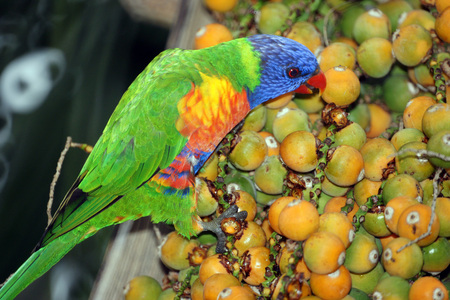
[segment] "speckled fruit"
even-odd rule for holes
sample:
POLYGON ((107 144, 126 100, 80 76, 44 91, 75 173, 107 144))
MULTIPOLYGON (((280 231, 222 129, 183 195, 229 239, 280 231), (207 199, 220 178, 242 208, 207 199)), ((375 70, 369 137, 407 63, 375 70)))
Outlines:
POLYGON ((373 300, 407 300, 410 288, 408 281, 400 277, 396 276, 387 276, 389 277, 382 278, 375 287, 373 294, 373 300))
POLYGON ((425 136, 422 131, 419 130, 415 128, 405 128, 398 131, 392 136, 390 141, 394 146, 397 151, 401 146, 402 146, 407 143, 416 141, 417 142, 424 142, 425 140, 425 136))
POLYGON ((231 152, 229 156, 231 163, 239 169, 247 171, 256 169, 257 167, 261 165, 265 158, 267 153, 267 148, 266 144, 264 140, 259 134, 254 131, 247 130, 239 133, 238 142, 234 148, 231 152))
POLYGON ((394 54, 397 60, 401 63, 406 66, 415 66, 419 64, 428 52, 432 45, 432 41, 430 33, 425 29, 422 26, 413 24, 403 27, 399 29, 393 33, 393 48, 394 54))
POLYGON ((423 131, 428 138, 431 138, 433 135, 442 130, 450 130, 450 105, 446 103, 438 103, 431 106, 427 109, 423 115, 422 122, 422 127, 423 131))
POLYGON ((372 270, 377 264, 379 260, 379 255, 377 246, 374 238, 366 234, 361 233, 357 232, 351 245, 347 248, 346 253, 346 257, 344 265, 348 268, 350 272, 359 274, 368 272, 372 270))
POLYGON ((311 133, 306 131, 295 131, 284 138, 281 144, 280 149, 280 155, 284 163, 290 168, 295 171, 300 172, 308 172, 312 170, 316 167, 318 161, 316 145, 317 144, 315 136, 311 133))
POLYGON ((386 248, 383 252, 382 257, 382 263, 385 269, 390 275, 394 276, 398 276, 402 278, 407 279, 412 277, 419 273, 422 267, 423 263, 423 255, 421 250, 419 246, 414 243, 398 252, 399 249, 410 242, 410 240, 406 238, 400 237, 389 242, 386 248))
POLYGON ((131 279, 125 288, 124 295, 125 293, 125 300, 138 300, 153 299, 157 299, 162 290, 160 285, 157 280, 151 277, 147 276, 138 276, 131 279))
POLYGON ((428 108, 437 103, 434 99, 428 96, 420 96, 414 98, 407 102, 406 106, 403 113, 403 121, 406 128, 415 128, 422 131, 422 122, 423 116, 425 112, 428 108))
POLYGON ((357 123, 351 123, 337 132, 336 131, 335 138, 335 146, 343 145, 347 145, 352 147, 358 150, 360 150, 367 140, 367 138, 364 129, 357 123))
POLYGON ((283 189, 283 181, 287 173, 286 169, 281 162, 278 156, 268 156, 260 166, 255 170, 254 177, 254 181, 258 188, 263 192, 269 194, 280 194, 283 189))
POLYGON ((342 186, 348 186, 353 185, 364 178, 364 163, 363 158, 360 152, 354 148, 346 145, 342 145, 335 148, 331 155, 331 157, 328 161, 327 165, 324 170, 325 174, 329 180, 337 185, 342 186))
POLYGON ((319 274, 328 274, 337 270, 345 261, 345 247, 341 240, 334 233, 323 231, 313 233, 306 241, 304 245, 303 252, 306 265, 313 272, 319 274))
POLYGON ((381 138, 374 138, 367 141, 363 146, 360 151, 364 160, 365 177, 373 181, 380 181, 387 178, 386 171, 389 170, 389 166, 392 162, 394 160, 393 156, 395 155, 396 151, 393 145, 387 139, 381 138))
POLYGON ((370 38, 377 37, 388 39, 390 35, 390 22, 387 16, 379 9, 374 8, 365 12, 359 16, 356 20, 354 24, 353 31, 353 36, 359 44, 370 38))
POLYGON ((399 196, 407 196, 416 199, 417 201, 421 201, 423 196, 423 190, 418 181, 413 177, 407 174, 399 174, 392 177, 387 180, 383 188, 382 195, 383 200, 385 204, 388 204, 390 201, 392 199, 399 196))
POLYGON ((289 9, 285 4, 278 2, 275 3, 269 2, 261 7, 258 23, 258 27, 261 33, 268 34, 273 34, 277 31, 281 29, 289 15, 289 9))
POLYGON ((410 142, 400 147, 399 152, 400 153, 395 159, 395 163, 397 172, 401 174, 403 173, 408 174, 415 178, 416 180, 421 181, 429 177, 434 171, 434 166, 425 158, 417 158, 415 151, 426 150, 426 144, 421 142, 410 142))
POLYGON ((392 53, 392 45, 390 41, 384 38, 375 37, 366 40, 362 43, 358 49, 357 54, 357 60, 360 66, 367 75, 374 78, 380 78, 386 75, 390 70, 395 60, 392 53))
POLYGON ((352 47, 344 43, 336 42, 331 44, 322 51, 318 57, 319 65, 322 71, 326 71, 331 68, 341 65, 346 67, 350 69, 354 69, 356 62, 356 55, 355 51, 352 47))

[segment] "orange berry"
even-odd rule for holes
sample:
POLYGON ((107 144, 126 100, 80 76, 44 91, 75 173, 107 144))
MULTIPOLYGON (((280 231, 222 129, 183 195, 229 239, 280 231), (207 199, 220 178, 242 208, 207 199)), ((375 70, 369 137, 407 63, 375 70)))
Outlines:
POLYGON ((250 290, 252 289, 242 286, 232 286, 224 289, 219 293, 217 300, 255 300, 256 298, 255 294, 250 290))
POLYGON ((425 112, 428 108, 437 103, 434 99, 428 96, 420 96, 412 99, 406 104, 406 107, 403 113, 403 121, 406 128, 415 128, 422 131, 422 122, 423 116, 425 112))
POLYGON ((312 203, 305 200, 297 199, 288 203, 283 209, 280 214, 278 223, 279 229, 284 236, 297 241, 302 241, 308 238, 313 233, 317 231, 319 227, 319 214, 316 208, 312 203))
POLYGON ((228 287, 235 286, 240 286, 239 280, 235 277, 229 274, 218 273, 213 275, 206 280, 204 284, 203 294, 204 300, 217 300, 219 293, 224 289, 228 287))
POLYGON ((399 62, 406 66, 412 67, 418 65, 426 55, 430 49, 432 45, 432 41, 430 33, 420 25, 413 24, 401 28, 396 30, 393 34, 393 51, 396 58, 399 62))
POLYGON ((360 206, 365 204, 370 196, 377 195, 381 186, 382 182, 380 181, 373 181, 366 178, 363 179, 354 186, 354 196, 356 203, 360 206))
POLYGON ((168 267, 176 270, 180 270, 185 269, 189 267, 189 263, 188 254, 196 247, 200 244, 197 239, 189 239, 185 238, 180 235, 175 231, 168 234, 161 247, 160 256, 162 262, 168 267))
POLYGON ((409 196, 399 196, 392 199, 387 203, 384 214, 385 216, 385 223, 389 230, 398 235, 398 221, 401 215, 406 208, 419 203, 417 200, 409 196))
POLYGON ((380 78, 388 74, 392 66, 395 61, 395 59, 392 53, 392 45, 390 41, 386 39, 378 37, 374 37, 366 40, 362 43, 358 49, 357 54, 357 60, 360 66, 365 73, 371 77, 380 78))
POLYGON ((437 17, 435 25, 436 34, 440 37, 439 38, 448 43, 450 43, 450 7, 448 7, 437 17))
POLYGON ((367 141, 360 150, 364 161, 365 177, 373 181, 381 181, 386 178, 389 173, 385 172, 390 170, 389 166, 392 164, 396 150, 390 141, 384 138, 374 138, 367 141))
POLYGON ((303 248, 304 259, 307 267, 314 273, 321 274, 328 274, 337 270, 345 261, 345 247, 339 237, 332 233, 324 231, 313 233, 306 241, 303 248))
POLYGON ((436 8, 439 13, 442 13, 446 8, 450 7, 450 1, 448 0, 436 0, 435 3, 436 8))
POLYGON ((219 273, 226 274, 230 274, 231 270, 229 267, 230 263, 226 256, 219 254, 215 254, 204 259, 199 269, 199 278, 201 283, 204 284, 207 279, 213 275, 219 273))
POLYGON ((419 246, 415 243, 414 243, 398 252, 400 248, 412 241, 407 238, 402 237, 398 237, 390 242, 388 244, 383 252, 382 257, 382 263, 386 271, 392 276, 398 276, 402 278, 407 279, 412 277, 419 273, 422 267, 423 263, 423 255, 421 250, 419 246))
POLYGON ((286 136, 282 142, 280 148, 280 155, 286 165, 293 170, 299 172, 307 172, 312 171, 316 166, 318 161, 317 152, 316 154, 317 146, 316 148, 317 142, 315 137, 312 133, 305 131, 295 131, 286 136))
POLYGON ((146 276, 138 276, 130 280, 126 287, 124 291, 125 295, 125 300, 137 300, 148 299, 152 297, 158 298, 159 294, 161 294, 162 289, 158 281, 152 277, 146 276))
POLYGON ((259 134, 254 131, 246 130, 239 133, 240 138, 238 143, 234 147, 229 156, 230 162, 239 169, 246 171, 254 170, 262 164, 266 156, 268 150, 265 141, 259 134))
POLYGON ((266 236, 264 231, 259 225, 252 221, 249 221, 243 231, 242 235, 236 238, 234 245, 237 250, 239 255, 242 255, 244 252, 252 247, 264 246, 266 242, 266 236))
POLYGON ((355 101, 359 97, 361 87, 360 82, 358 78, 352 70, 346 67, 342 66, 331 68, 326 71, 325 74, 327 85, 323 94, 322 93, 322 98, 325 102, 330 103, 334 103, 339 106, 349 105, 355 101))
MULTIPOLYGON (((408 238, 412 240, 416 239, 423 234, 427 232, 432 212, 430 207, 424 204, 416 204, 406 208, 402 213, 399 218, 397 227, 399 236, 408 238)), ((440 227, 439 220, 435 213, 431 229, 431 233, 426 237, 421 239, 416 243, 420 246, 426 246, 430 244, 436 240, 438 236, 440 227)))
MULTIPOLYGON (((411 11, 404 15, 400 16, 398 28, 400 28, 413 24, 421 25, 423 27, 427 30, 435 29, 435 19, 431 13, 425 10, 421 9, 416 9, 411 11)), ((443 0, 446 1, 448 0, 443 0)))
POLYGON ((438 197, 436 200, 436 213, 438 217, 440 225, 439 236, 444 237, 450 237, 450 214, 448 213, 450 210, 450 198, 446 197, 438 197))
POLYGON ((220 12, 227 12, 232 10, 236 5, 238 1, 239 0, 204 0, 205 2, 205 4, 210 10, 220 12))
POLYGON ((369 129, 366 133, 367 137, 369 138, 373 138, 377 137, 383 133, 389 126, 391 122, 391 117, 389 113, 380 106, 376 104, 370 103, 372 104, 368 104, 368 106, 370 114, 370 122, 369 129))
POLYGON ((276 200, 276 201, 272 203, 269 209, 268 218, 270 225, 274 231, 280 234, 281 234, 281 232, 279 228, 279 217, 281 212, 287 204, 298 198, 290 196, 284 196, 286 197, 281 197, 276 200))
MULTIPOLYGON (((343 207, 347 205, 347 198, 343 196, 339 196, 341 197, 334 197, 327 201, 324 208, 324 212, 341 212, 343 207)), ((353 208, 349 213, 347 210, 347 217, 352 223, 353 221, 353 217, 359 209, 359 207, 357 203, 353 203, 353 208)))
POLYGON ((276 109, 281 108, 287 105, 293 98, 293 96, 294 92, 290 92, 285 94, 284 94, 270 100, 264 103, 264 105, 268 108, 272 109, 276 109))
POLYGON ((312 292, 317 296, 325 300, 337 300, 341 299, 347 295, 350 291, 352 286, 350 272, 343 266, 332 273, 328 274, 320 274, 312 273, 311 275, 310 284, 312 292))
POLYGON ((364 178, 364 163, 363 158, 360 152, 354 148, 350 146, 346 145, 340 145, 334 149, 328 162, 324 170, 325 174, 330 181, 339 186, 350 186, 355 184, 364 178))
POLYGON ((356 62, 356 57, 355 50, 349 45, 344 43, 336 42, 330 45, 323 50, 320 54, 318 58, 320 69, 324 72, 331 68, 336 67, 340 65, 344 66, 350 69, 354 69, 356 62))
POLYGON ((262 246, 260 247, 253 247, 249 249, 243 254, 242 259, 242 265, 241 269, 243 274, 243 280, 247 283, 251 285, 259 285, 267 279, 265 277, 266 267, 268 267, 270 263, 270 250, 267 248, 262 246))
POLYGON ((425 276, 420 278, 413 283, 409 292, 409 300, 424 300, 431 299, 448 300, 449 298, 447 289, 441 281, 434 277, 429 276, 425 276))
POLYGON ((352 243, 355 235, 352 222, 341 212, 326 212, 321 215, 319 219, 319 227, 318 231, 325 231, 333 233, 337 235, 341 240, 346 248, 352 243))
POLYGON ((210 47, 218 44, 224 42, 229 41, 233 39, 233 37, 229 29, 223 25, 218 23, 212 23, 202 27, 197 31, 194 43, 194 49, 200 49, 210 47))

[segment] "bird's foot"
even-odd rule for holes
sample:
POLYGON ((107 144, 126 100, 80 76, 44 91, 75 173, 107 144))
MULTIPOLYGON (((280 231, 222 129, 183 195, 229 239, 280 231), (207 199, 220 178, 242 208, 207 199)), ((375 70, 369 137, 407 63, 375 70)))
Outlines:
POLYGON ((226 251, 227 235, 232 235, 240 231, 242 221, 247 217, 247 211, 238 211, 238 205, 232 205, 219 216, 211 221, 207 222, 199 222, 205 231, 212 231, 216 235, 218 239, 216 247, 216 253, 223 253, 226 251))

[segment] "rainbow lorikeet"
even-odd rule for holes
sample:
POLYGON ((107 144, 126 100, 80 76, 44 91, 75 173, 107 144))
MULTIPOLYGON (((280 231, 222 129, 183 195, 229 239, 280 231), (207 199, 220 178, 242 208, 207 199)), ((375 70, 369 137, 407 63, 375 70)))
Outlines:
POLYGON ((135 80, 124 94, 84 165, 77 179, 66 195, 31 256, 6 282, 0 290, 0 299, 12 299, 32 282, 46 272, 77 244, 94 234, 103 227, 150 215, 155 223, 163 221, 173 223, 179 233, 188 237, 196 234, 205 229, 220 232, 209 223, 202 222, 196 214, 194 176, 227 133, 235 126, 256 106, 279 95, 296 90, 305 92, 313 88, 325 88, 325 78, 319 69, 317 59, 306 47, 291 39, 267 35, 255 35, 250 37, 238 39, 201 50, 187 50, 175 49, 167 50, 158 55, 135 80))

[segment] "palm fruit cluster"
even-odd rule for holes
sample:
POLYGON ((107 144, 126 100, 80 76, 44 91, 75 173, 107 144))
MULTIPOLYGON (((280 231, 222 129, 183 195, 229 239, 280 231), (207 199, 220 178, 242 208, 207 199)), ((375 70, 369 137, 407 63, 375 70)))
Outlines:
MULTIPOLYGON (((251 0, 206 0, 205 4, 217 21, 199 30, 194 44, 197 49, 235 38, 260 33, 281 35, 302 42, 316 55, 327 79, 327 87, 322 95, 287 94, 255 108, 240 126, 228 135, 197 176, 198 214, 205 220, 210 220, 234 204, 249 213, 245 221, 225 220, 221 226, 228 236, 227 253, 215 253, 215 237, 207 233, 188 240, 172 231, 161 247, 161 261, 173 271, 166 278, 162 289, 151 280, 133 279, 129 291, 152 290, 153 299, 436 299, 448 299, 450 251, 450 107, 446 102, 450 95, 448 83, 450 72, 450 2, 442 0, 392 0, 388 1, 296 0, 271 1, 251 0)), ((127 299, 137 299, 128 293, 127 299)))

